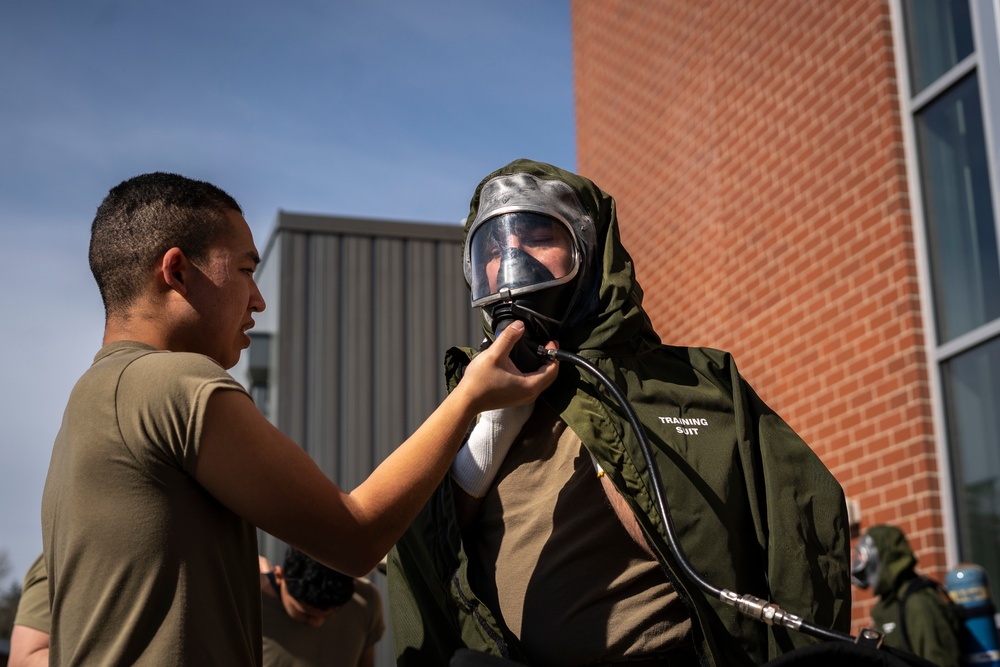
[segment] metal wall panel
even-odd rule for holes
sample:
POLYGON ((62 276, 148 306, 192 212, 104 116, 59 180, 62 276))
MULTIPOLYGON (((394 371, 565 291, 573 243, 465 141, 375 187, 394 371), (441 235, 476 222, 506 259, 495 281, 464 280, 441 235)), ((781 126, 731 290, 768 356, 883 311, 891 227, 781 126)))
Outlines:
POLYGON ((304 419, 306 404, 302 377, 305 367, 306 348, 296 338, 305 328, 307 277, 301 272, 293 269, 306 265, 306 238, 292 235, 282 240, 280 260, 277 303, 272 305, 279 309, 277 332, 273 331, 278 361, 273 381, 279 385, 279 396, 274 417, 279 428, 297 442, 304 444, 304 419))
MULTIPOLYGON (((300 344, 307 352, 302 361, 304 367, 288 370, 303 374, 305 383, 306 431, 301 443, 331 478, 338 479, 340 471, 335 451, 325 445, 336 432, 335 411, 329 408, 340 404, 343 394, 342 387, 338 380, 343 370, 343 355, 338 352, 345 340, 342 330, 338 326, 345 296, 339 287, 342 262, 342 238, 334 235, 306 235, 305 240, 308 250, 308 264, 298 268, 309 277, 305 282, 307 311, 300 316, 305 323, 300 344)), ((295 341, 298 337, 293 333, 288 340, 295 341)))
POLYGON ((401 406, 405 405, 406 387, 400 372, 405 368, 407 328, 404 317, 405 289, 407 278, 404 261, 406 242, 400 239, 381 239, 376 246, 376 261, 381 282, 374 305, 376 352, 373 356, 373 383, 380 389, 373 395, 374 409, 377 416, 373 438, 372 461, 382 461, 412 430, 401 406))
POLYGON ((340 417, 339 459, 340 465, 339 483, 347 490, 355 488, 372 470, 370 453, 373 447, 373 365, 374 349, 372 320, 374 284, 377 279, 373 270, 372 251, 373 239, 347 236, 343 242, 343 269, 338 286, 342 294, 344 307, 340 320, 340 327, 343 332, 342 347, 338 352, 343 358, 343 370, 341 374, 342 410, 340 417))

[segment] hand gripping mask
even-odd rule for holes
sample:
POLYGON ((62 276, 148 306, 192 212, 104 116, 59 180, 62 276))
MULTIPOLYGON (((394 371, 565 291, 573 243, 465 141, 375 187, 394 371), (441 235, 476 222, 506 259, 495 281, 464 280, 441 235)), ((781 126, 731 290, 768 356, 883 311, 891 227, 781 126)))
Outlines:
POLYGON ((593 237, 593 225, 572 189, 562 181, 542 180, 523 172, 491 179, 482 189, 477 217, 470 226, 465 251, 464 268, 472 293, 472 305, 483 309, 488 323, 496 334, 517 318, 526 324, 525 338, 537 343, 555 339, 578 301, 576 292, 589 248, 587 236, 593 237))

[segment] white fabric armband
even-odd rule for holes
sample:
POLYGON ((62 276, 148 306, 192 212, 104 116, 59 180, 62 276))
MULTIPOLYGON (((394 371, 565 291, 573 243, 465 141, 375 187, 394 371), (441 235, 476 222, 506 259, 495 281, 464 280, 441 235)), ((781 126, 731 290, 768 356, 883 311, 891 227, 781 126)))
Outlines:
POLYGON ((469 437, 456 456, 452 464, 450 472, 452 478, 465 492, 476 498, 482 498, 486 494, 511 446, 533 411, 534 403, 483 412, 469 437))

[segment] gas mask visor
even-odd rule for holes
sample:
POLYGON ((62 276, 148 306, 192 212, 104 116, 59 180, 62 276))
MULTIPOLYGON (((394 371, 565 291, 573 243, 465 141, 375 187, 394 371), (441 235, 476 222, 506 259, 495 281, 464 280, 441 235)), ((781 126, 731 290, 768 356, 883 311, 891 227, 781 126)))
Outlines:
POLYGON ((521 295, 533 293, 572 281, 579 269, 580 259, 572 227, 558 216, 548 213, 519 209, 506 212, 501 211, 477 224, 470 232, 466 252, 466 260, 469 271, 473 307, 481 307, 502 301, 510 301, 521 295))

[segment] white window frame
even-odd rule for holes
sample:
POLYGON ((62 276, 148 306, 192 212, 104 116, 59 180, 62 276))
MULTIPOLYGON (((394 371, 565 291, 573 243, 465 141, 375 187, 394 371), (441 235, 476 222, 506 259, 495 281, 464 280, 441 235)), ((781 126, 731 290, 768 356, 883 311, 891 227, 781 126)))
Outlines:
POLYGON ((990 187, 998 243, 1000 247, 1000 174, 1000 54, 1000 26, 996 20, 1000 15, 1000 0, 969 0, 973 35, 974 51, 916 97, 912 96, 901 0, 890 0, 890 10, 909 197, 914 239, 932 411, 932 424, 937 464, 940 472, 939 489, 948 567, 959 561, 959 545, 952 463, 942 380, 942 365, 952 357, 1000 335, 1000 320, 994 320, 943 344, 938 343, 924 206, 914 120, 919 111, 957 81, 972 72, 976 74, 981 100, 990 187))

